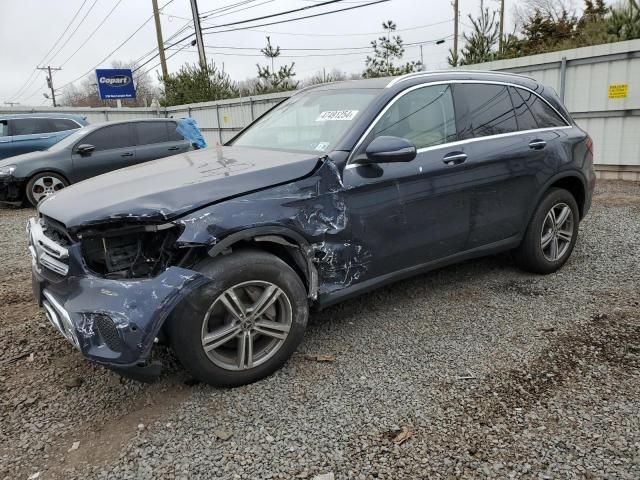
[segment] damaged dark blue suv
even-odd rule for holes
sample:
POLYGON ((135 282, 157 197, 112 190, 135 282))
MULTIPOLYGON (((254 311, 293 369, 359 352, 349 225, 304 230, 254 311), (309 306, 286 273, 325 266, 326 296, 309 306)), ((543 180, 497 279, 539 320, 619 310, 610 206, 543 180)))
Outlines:
POLYGON ((575 244, 580 220, 588 213, 595 181, 591 138, 576 125, 553 91, 526 77, 488 72, 447 71, 322 85, 301 91, 262 116, 225 146, 186 153, 102 175, 57 192, 40 205, 38 218, 31 219, 28 226, 33 266, 33 289, 50 322, 89 359, 139 379, 153 378, 161 367, 152 357, 154 343, 168 341, 182 363, 200 380, 217 385, 241 385, 265 377, 280 367, 295 350, 303 336, 310 307, 321 308, 401 278, 474 257, 511 250, 519 266, 536 273, 552 273, 567 261, 575 244))

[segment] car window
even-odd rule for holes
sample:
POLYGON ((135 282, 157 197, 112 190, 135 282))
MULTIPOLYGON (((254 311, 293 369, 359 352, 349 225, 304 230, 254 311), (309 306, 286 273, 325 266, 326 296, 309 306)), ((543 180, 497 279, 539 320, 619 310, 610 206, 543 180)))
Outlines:
POLYGON ((28 135, 51 132, 47 119, 41 118, 22 118, 20 119, 13 119, 9 120, 10 131, 12 135, 28 135))
POLYGON ((0 120, 0 137, 7 136, 9 136, 8 129, 8 122, 5 120, 0 120))
POLYGON ((456 115, 461 129, 459 133, 460 139, 465 139, 514 132, 518 130, 514 109, 507 86, 490 84, 457 84, 455 88, 456 106, 456 115))
POLYGON ((86 144, 93 145, 96 151, 129 147, 134 145, 131 133, 131 124, 126 123, 124 124, 119 124, 103 127, 91 133, 79 142, 81 144, 86 144))
POLYGON ((315 153, 329 151, 353 125, 365 109, 380 92, 376 89, 331 89, 319 88, 296 94, 272 109, 234 139, 232 145, 259 148, 310 152, 315 153))
POLYGON ((528 106, 537 122, 539 128, 549 128, 562 126, 566 126, 566 122, 543 100, 538 95, 526 90, 518 89, 518 91, 528 106))
POLYGON ((175 142, 178 141, 183 141, 184 137, 180 134, 177 131, 177 123, 175 122, 166 122, 167 128, 168 129, 169 141, 175 142))
POLYGON ((407 93, 394 102, 376 124, 369 137, 367 143, 379 136, 392 136, 401 137, 413 142, 418 149, 441 144, 457 140, 451 85, 434 85, 420 88, 407 93))
POLYGON ((135 124, 138 139, 137 145, 145 145, 165 142, 169 141, 167 125, 167 122, 139 122, 135 124))
POLYGON ((519 130, 530 130, 539 128, 537 123, 527 104, 521 94, 532 93, 525 90, 512 87, 509 87, 509 89, 516 114, 516 118, 519 130))
POLYGON ((69 119, 55 118, 50 118, 49 121, 50 127, 49 131, 53 132, 66 131, 79 128, 79 124, 74 121, 69 119))

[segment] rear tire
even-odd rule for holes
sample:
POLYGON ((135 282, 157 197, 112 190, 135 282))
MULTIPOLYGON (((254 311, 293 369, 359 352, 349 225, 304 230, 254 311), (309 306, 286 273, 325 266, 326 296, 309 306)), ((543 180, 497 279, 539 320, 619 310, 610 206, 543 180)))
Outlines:
POLYGON ((35 207, 44 199, 69 185, 68 182, 62 175, 52 172, 41 172, 32 177, 27 184, 25 191, 27 200, 35 207))
POLYGON ((167 324, 170 344, 179 360, 197 379, 215 386, 238 386, 254 382, 268 376, 281 367, 294 352, 303 338, 308 316, 308 305, 306 291, 301 280, 291 267, 274 255, 256 250, 245 250, 229 255, 206 259, 193 268, 214 280, 191 294, 172 312, 167 324))
POLYGON ((525 270, 535 273, 544 274, 553 273, 563 266, 570 256, 577 240, 579 225, 579 210, 575 199, 569 191, 557 188, 553 188, 547 192, 536 209, 528 226, 521 244, 514 252, 514 258, 518 266, 525 270))

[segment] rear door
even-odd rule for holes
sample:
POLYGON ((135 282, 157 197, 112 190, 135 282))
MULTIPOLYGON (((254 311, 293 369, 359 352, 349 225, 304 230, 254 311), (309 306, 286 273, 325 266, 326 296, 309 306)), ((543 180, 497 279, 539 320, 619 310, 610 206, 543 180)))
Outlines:
POLYGON ((12 154, 16 155, 38 150, 45 150, 57 141, 55 134, 50 132, 50 127, 47 118, 18 118, 9 120, 9 133, 12 137, 12 154))
POLYGON ((473 173, 466 188, 470 205, 469 236, 465 246, 466 250, 512 240, 518 235, 526 222, 532 199, 536 196, 541 179, 550 177, 556 168, 556 162, 542 150, 529 145, 541 132, 520 130, 518 124, 529 118, 527 110, 518 102, 513 103, 511 88, 506 84, 474 82, 455 83, 454 94, 459 137, 465 143, 459 148, 467 157, 464 167, 473 173))
POLYGON ((12 156, 12 137, 9 132, 8 120, 0 120, 0 159, 3 159, 12 156))
POLYGON ((146 122, 135 122, 135 128, 137 136, 136 157, 136 162, 139 163, 153 160, 188 151, 189 143, 180 136, 176 131, 176 122, 170 121, 148 121, 146 122))
POLYGON ((135 143, 133 131, 133 123, 120 123, 99 128, 89 133, 75 144, 72 152, 73 168, 73 181, 75 182, 134 164, 136 159, 135 143), (90 145, 94 146, 94 151, 85 155, 78 153, 77 148, 81 145, 90 145))

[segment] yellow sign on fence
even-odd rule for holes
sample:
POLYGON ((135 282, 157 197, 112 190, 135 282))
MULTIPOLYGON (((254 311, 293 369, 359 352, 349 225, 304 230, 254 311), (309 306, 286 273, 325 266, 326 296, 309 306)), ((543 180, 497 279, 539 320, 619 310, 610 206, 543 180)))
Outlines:
POLYGON ((628 94, 628 84, 611 84, 608 88, 608 99, 623 99, 627 98, 628 94))

